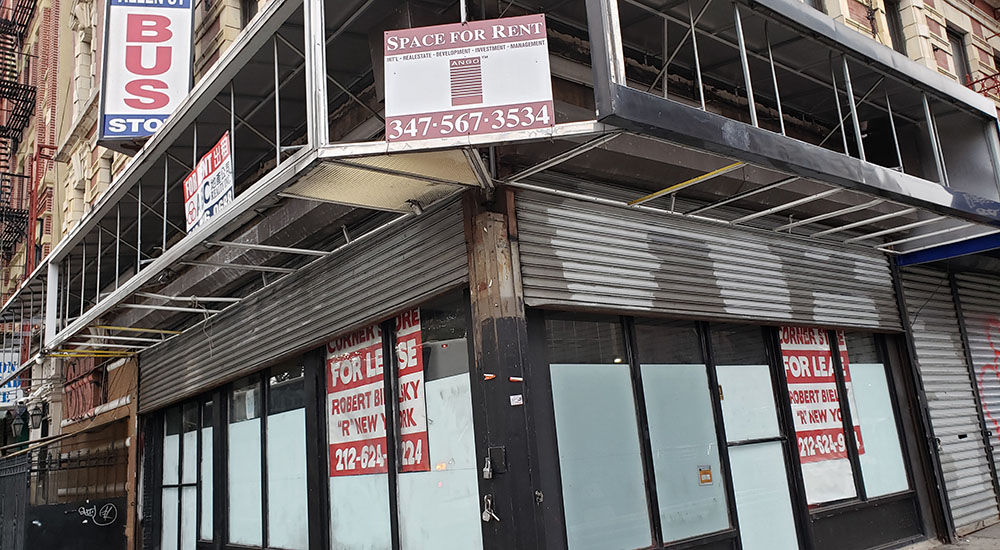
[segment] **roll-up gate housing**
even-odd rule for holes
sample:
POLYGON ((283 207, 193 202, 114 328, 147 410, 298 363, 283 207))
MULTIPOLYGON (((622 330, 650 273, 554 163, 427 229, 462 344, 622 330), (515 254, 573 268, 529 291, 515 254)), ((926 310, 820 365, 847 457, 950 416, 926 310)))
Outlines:
POLYGON ((140 413, 148 412, 252 372, 285 356, 314 348, 336 333, 388 315, 434 293, 457 287, 468 281, 468 263, 460 200, 453 200, 448 204, 407 221, 374 238, 361 241, 337 254, 331 254, 272 284, 182 334, 141 354, 139 395, 140 413))
POLYGON ((654 312, 677 316, 867 328, 894 331, 902 330, 888 260, 876 252, 834 245, 826 246, 778 233, 737 229, 726 225, 589 202, 531 191, 518 191, 516 207, 522 278, 526 303, 531 306, 581 307, 654 312))
POLYGON ((902 272, 903 292, 919 369, 930 414, 931 425, 938 443, 938 450, 951 512, 958 535, 965 534, 997 520, 1000 514, 987 446, 983 438, 983 427, 978 407, 975 384, 970 372, 951 285, 946 273, 930 269, 908 268, 902 272))
POLYGON ((990 436, 990 446, 995 465, 998 459, 997 438, 1000 434, 1000 278, 969 274, 958 274, 956 278, 962 313, 964 318, 969 348, 973 363, 975 382, 978 389, 987 431, 990 436))

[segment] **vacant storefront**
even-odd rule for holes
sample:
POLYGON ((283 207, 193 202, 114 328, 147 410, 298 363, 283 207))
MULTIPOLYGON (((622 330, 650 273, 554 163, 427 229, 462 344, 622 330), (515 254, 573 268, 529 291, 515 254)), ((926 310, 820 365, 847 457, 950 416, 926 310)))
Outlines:
POLYGON ((933 534, 920 462, 912 459, 917 445, 908 378, 900 352, 899 318, 887 258, 861 250, 819 246, 772 233, 755 233, 532 192, 517 193, 519 248, 531 338, 532 413, 535 418, 548 547, 573 549, 638 548, 851 549, 897 545, 933 534))

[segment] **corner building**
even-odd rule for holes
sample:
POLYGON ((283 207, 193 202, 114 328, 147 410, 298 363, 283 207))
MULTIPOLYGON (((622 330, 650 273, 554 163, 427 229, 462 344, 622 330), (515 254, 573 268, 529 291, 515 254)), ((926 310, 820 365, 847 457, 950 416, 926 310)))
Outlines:
POLYGON ((802 4, 793 0, 569 0, 466 2, 471 21, 544 13, 554 109, 552 126, 407 142, 386 139, 386 79, 381 41, 388 30, 459 22, 459 6, 390 0, 274 0, 252 7, 232 45, 201 57, 200 79, 174 115, 126 164, 1 311, 12 319, 44 317, 44 337, 22 365, 64 350, 95 350, 94 340, 126 345, 137 362, 136 432, 130 440, 128 547, 147 549, 625 549, 868 550, 957 537, 1000 521, 993 428, 1000 417, 1000 323, 1000 150, 996 98, 985 84, 997 67, 988 55, 1000 23, 976 7, 927 2, 802 4), (198 229, 186 233, 182 184, 191 166, 228 131, 233 145, 234 201, 198 229))

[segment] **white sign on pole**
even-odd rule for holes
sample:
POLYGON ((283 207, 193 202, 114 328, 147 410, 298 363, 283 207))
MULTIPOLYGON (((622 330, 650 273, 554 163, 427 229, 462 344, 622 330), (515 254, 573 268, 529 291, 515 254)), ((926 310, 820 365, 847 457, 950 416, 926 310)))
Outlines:
POLYGON ((544 14, 537 14, 510 18, 389 31, 384 34, 386 109, 386 136, 388 141, 407 141, 543 128, 555 125, 544 14))
POLYGON ((109 0, 105 30, 103 84, 101 92, 100 140, 119 140, 144 138, 154 134, 189 92, 192 76, 192 19, 191 0, 109 0))
POLYGON ((229 134, 227 131, 213 148, 201 158, 196 167, 185 179, 184 188, 186 224, 189 233, 220 213, 231 203, 234 197, 234 177, 229 134))

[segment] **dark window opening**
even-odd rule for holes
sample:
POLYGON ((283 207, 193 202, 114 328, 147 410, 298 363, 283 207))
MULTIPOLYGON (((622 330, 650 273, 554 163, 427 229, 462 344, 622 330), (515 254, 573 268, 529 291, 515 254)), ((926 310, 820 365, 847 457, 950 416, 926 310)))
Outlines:
POLYGON ((892 48, 903 55, 907 54, 905 42, 905 36, 903 32, 903 24, 901 18, 899 1, 894 0, 885 0, 885 12, 888 30, 892 48))
POLYGON ((971 82, 971 70, 966 51, 964 35, 958 33, 949 29, 947 33, 949 42, 951 47, 954 70, 960 81, 963 85, 971 82))

